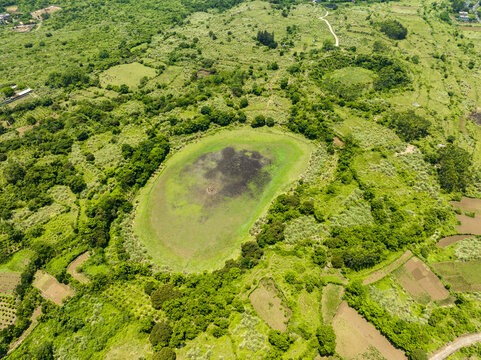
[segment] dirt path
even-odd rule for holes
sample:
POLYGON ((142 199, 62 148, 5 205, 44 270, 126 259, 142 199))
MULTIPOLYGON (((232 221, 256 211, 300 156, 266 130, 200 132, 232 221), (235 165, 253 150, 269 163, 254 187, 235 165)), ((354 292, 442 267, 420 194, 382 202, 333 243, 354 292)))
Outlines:
POLYGON ((31 323, 29 327, 23 333, 18 339, 18 340, 11 345, 8 351, 8 353, 10 353, 16 349, 23 341, 33 330, 36 326, 38 322, 37 319, 38 317, 41 313, 41 306, 38 306, 34 311, 31 318, 31 323))
POLYGON ((481 342, 481 332, 469 334, 459 337, 452 342, 447 344, 432 354, 429 358, 429 360, 443 360, 454 353, 462 348, 475 344, 477 342, 481 342))
POLYGON ((366 279, 363 281, 363 285, 368 285, 380 280, 401 266, 409 260, 413 255, 411 251, 407 250, 403 255, 382 269, 374 272, 366 279))
POLYGON ((335 39, 335 46, 338 47, 339 45, 339 40, 332 27, 328 20, 325 19, 325 17, 327 17, 329 13, 330 12, 326 11, 326 14, 318 19, 325 21, 328 26, 330 31, 334 37, 335 39))
POLYGON ((78 268, 88 259, 90 255, 88 252, 85 252, 79 256, 73 261, 70 264, 67 269, 67 272, 71 274, 73 278, 84 284, 90 283, 90 279, 84 274, 77 271, 78 268))

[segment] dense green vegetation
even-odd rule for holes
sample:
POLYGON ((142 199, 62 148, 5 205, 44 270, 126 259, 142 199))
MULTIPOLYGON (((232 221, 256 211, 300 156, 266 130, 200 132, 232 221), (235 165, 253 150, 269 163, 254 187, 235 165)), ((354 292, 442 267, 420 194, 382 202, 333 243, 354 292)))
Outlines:
MULTIPOLYGON (((408 249, 434 271, 433 261, 453 261, 455 250, 441 250, 434 245, 439 238, 457 233, 458 219, 478 217, 478 210, 454 211, 449 201, 481 196, 481 163, 477 73, 481 58, 478 32, 458 27, 449 14, 469 9, 465 2, 364 2, 304 3, 292 0, 266 2, 231 0, 101 2, 97 0, 59 1, 62 10, 44 16, 32 32, 18 33, 12 29, 33 16, 30 12, 51 5, 43 0, 0 0, 0 12, 20 12, 12 22, 0 26, 0 56, 1 100, 29 87, 34 94, 0 107, 0 275, 7 274, 14 285, 1 284, 17 317, 14 324, 0 330, 0 357, 11 359, 92 359, 115 358, 173 359, 313 359, 319 356, 343 357, 344 335, 331 319, 323 319, 326 306, 337 306, 343 299, 410 359, 421 359, 461 334, 480 331, 481 306, 478 293, 453 291, 439 274, 450 297, 418 303, 400 281, 388 274, 371 284, 362 282, 387 268, 408 249), (137 196, 164 167, 167 159, 188 150, 186 146, 219 131, 219 136, 235 129, 261 137, 263 132, 273 131, 286 137, 302 138, 313 151, 304 173, 278 193, 259 218, 240 230, 248 239, 210 267, 191 273, 178 273, 150 255, 132 226, 143 197, 137 196), (37 270, 44 270, 76 292, 63 306, 54 305, 33 283, 37 270), (78 269, 90 280, 82 283, 68 265, 87 250, 89 257, 78 269), (327 283, 336 284, 338 298, 323 304, 327 283), (32 323, 37 325, 12 353, 6 352, 32 323), (321 19, 325 12, 341 43, 334 47, 332 34, 321 19), (254 290, 264 291, 265 304, 251 297, 254 290), (282 313, 286 322, 273 325, 277 319, 274 310, 282 313)), ((458 261, 472 261, 476 247, 466 247, 458 261)), ((289 155, 278 150, 275 165, 289 162, 289 155)), ((455 356, 480 355, 476 345, 455 356)))

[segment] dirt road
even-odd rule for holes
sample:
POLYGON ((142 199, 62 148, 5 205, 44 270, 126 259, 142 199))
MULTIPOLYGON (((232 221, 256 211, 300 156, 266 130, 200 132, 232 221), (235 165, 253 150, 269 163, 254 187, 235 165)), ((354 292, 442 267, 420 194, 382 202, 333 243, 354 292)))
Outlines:
POLYGON ((433 353, 429 358, 429 360, 443 360, 454 353, 462 348, 475 344, 477 342, 481 342, 481 332, 469 334, 459 337, 452 342, 447 344, 438 350, 433 353))
POLYGON ((335 46, 338 47, 339 45, 339 40, 337 36, 333 30, 333 29, 330 23, 324 18, 328 16, 329 12, 327 11, 326 10, 326 14, 318 19, 325 21, 328 26, 330 31, 334 37, 335 39, 335 46))

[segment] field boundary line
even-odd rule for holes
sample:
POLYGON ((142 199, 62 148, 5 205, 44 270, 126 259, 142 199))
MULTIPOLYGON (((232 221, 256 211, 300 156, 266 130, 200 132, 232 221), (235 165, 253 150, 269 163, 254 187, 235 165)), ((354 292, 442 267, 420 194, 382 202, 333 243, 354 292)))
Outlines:
POLYGON ((378 281, 382 279, 401 266, 405 264, 408 260, 412 258, 413 254, 409 249, 398 258, 383 268, 370 274, 363 282, 362 285, 368 285, 378 281))

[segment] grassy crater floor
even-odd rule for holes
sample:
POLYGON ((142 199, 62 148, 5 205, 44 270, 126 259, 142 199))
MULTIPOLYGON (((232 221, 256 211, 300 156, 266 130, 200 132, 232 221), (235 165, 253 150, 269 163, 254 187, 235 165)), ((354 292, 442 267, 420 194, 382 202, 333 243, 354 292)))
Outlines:
POLYGON ((197 142, 188 145, 169 159, 164 170, 141 191, 134 226, 135 231, 156 263, 161 266, 165 265, 176 271, 201 271, 221 267, 225 260, 235 255, 239 250, 239 244, 248 237, 249 229, 255 221, 266 209, 271 200, 297 178, 307 168, 313 144, 297 136, 272 129, 246 129, 226 130, 205 137, 197 142))

